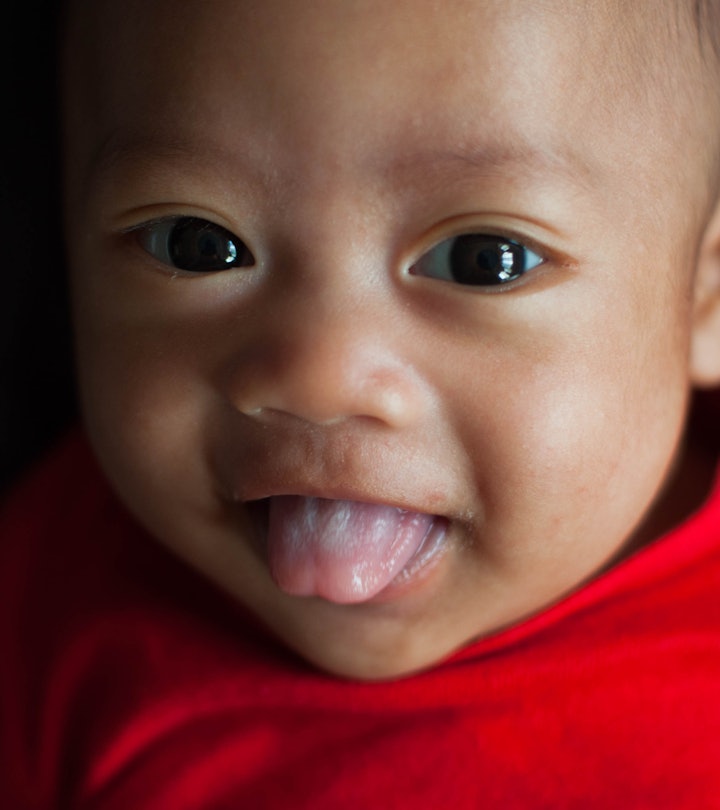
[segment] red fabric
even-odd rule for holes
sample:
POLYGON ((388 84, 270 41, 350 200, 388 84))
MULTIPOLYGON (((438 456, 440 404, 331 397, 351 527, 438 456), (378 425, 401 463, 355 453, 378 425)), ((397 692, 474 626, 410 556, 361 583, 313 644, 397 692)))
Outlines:
POLYGON ((81 439, 68 442, 8 504, 0 521, 0 720, 0 808, 72 808, 114 810, 173 810, 261 808, 566 808, 717 808, 720 804, 720 491, 684 526, 552 608, 510 630, 476 644, 426 674, 389 683, 359 685, 314 671, 266 637, 254 621, 144 535, 113 499, 81 439))

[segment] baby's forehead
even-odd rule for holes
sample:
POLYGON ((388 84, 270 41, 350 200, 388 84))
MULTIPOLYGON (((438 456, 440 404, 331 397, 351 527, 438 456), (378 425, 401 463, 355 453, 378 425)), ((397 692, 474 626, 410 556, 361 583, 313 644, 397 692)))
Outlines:
MULTIPOLYGON (((412 105, 429 98, 437 111, 436 130, 444 109, 461 110, 463 105, 477 110, 472 119, 505 125, 509 117, 530 138, 563 136, 579 145, 598 142, 611 130, 629 146, 665 139, 675 151, 688 142, 688 130, 702 126, 701 119, 717 116, 717 92, 708 104, 712 60, 709 34, 716 16, 717 0, 670 0, 659 4, 651 0, 592 0, 581 5, 572 0, 449 0, 441 5, 434 0, 396 0, 391 5, 379 0, 311 0, 299 5, 290 0, 186 0, 127 0, 122 5, 110 0, 71 0, 69 63, 76 62, 70 81, 72 94, 86 85, 86 98, 112 116, 135 105, 138 119, 163 122, 157 110, 177 97, 194 95, 191 108, 199 110, 217 95, 218 107, 238 100, 265 113, 284 106, 283 123, 300 123, 309 142, 319 119, 335 128, 338 143, 362 123, 362 108, 377 99, 373 129, 413 124, 412 105), (543 105, 553 104, 553 120, 543 116, 543 105), (497 99, 496 87, 508 88, 504 98, 497 99)), ((198 126, 210 129, 217 121, 200 115, 198 126)))
MULTIPOLYGON (((408 18, 412 17, 412 27, 408 27, 408 37, 426 21, 428 26, 436 26, 439 18, 465 20, 472 31, 476 12, 484 13, 483 26, 475 31, 480 46, 487 42, 497 26, 531 17, 541 28, 560 24, 566 28, 575 28, 578 39, 591 46, 599 40, 610 53, 617 45, 632 44, 623 50, 623 58, 629 62, 636 56, 646 61, 651 54, 670 56, 676 47, 708 51, 716 56, 720 46, 720 0, 640 0, 630 3, 625 0, 593 0, 580 4, 572 0, 547 0, 540 4, 531 0, 451 0, 439 6, 434 0, 397 0, 392 6, 407 7, 408 18)), ((118 25, 102 24, 103 20, 115 18, 134 19, 146 28, 171 29, 173 21, 190 20, 194 7, 205 6, 206 13, 213 15, 219 25, 228 24, 228 14, 238 10, 253 29, 252 38, 274 38, 279 26, 272 24, 290 16, 298 19, 297 35, 300 40, 311 36, 311 29, 301 19, 324 18, 328 23, 326 33, 331 33, 333 21, 345 17, 376 19, 378 27, 382 27, 387 6, 378 0, 366 0, 362 3, 339 0, 310 0, 302 4, 302 15, 297 15, 297 5, 290 0, 231 0, 206 4, 204 0, 188 0, 180 5, 174 0, 127 0, 122 5, 110 0, 65 0, 66 20, 83 20, 82 29, 99 43, 117 38, 118 25)), ((523 56, 522 52, 509 53, 503 68, 509 71, 523 56)), ((669 72, 678 68, 678 64, 668 57, 664 65, 669 72)))

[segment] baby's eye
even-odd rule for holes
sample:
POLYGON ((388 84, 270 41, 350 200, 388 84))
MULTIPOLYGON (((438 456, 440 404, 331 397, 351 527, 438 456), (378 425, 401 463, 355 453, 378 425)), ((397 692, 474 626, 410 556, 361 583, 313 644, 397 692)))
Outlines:
POLYGON ((500 236, 481 234, 465 234, 441 242, 422 256, 410 270, 411 274, 475 286, 495 286, 504 284, 515 280, 544 262, 543 258, 528 248, 519 243, 500 236))
POLYGON ((227 229, 201 218, 193 217, 176 217, 159 220, 137 228, 141 246, 156 259, 176 269, 197 273, 211 273, 232 268, 252 266, 256 261, 244 243, 227 229))

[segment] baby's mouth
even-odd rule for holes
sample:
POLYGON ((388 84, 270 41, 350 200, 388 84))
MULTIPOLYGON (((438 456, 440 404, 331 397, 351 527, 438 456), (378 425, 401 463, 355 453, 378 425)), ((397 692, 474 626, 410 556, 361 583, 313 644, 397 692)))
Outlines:
POLYGON ((295 596, 316 596, 340 604, 362 603, 372 599, 393 582, 409 578, 435 556, 446 534, 447 521, 434 515, 406 510, 389 505, 291 495, 268 497, 267 552, 271 575, 280 590, 295 596))

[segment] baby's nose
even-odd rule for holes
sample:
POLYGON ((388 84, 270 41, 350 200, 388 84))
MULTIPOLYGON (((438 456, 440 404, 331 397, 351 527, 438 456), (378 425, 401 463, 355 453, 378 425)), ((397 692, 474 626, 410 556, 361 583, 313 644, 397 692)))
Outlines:
POLYGON ((396 428, 408 426, 420 418, 427 402, 427 392, 418 371, 398 347, 403 343, 398 339, 402 324, 394 321, 390 309, 380 312, 369 302, 365 306, 349 299, 332 301, 326 299, 316 305, 299 294, 293 304, 286 302, 277 313, 255 319, 257 326, 234 358, 228 394, 234 405, 241 412, 260 420, 273 418, 279 413, 292 415, 312 424, 324 425, 350 418, 372 419, 396 428))

